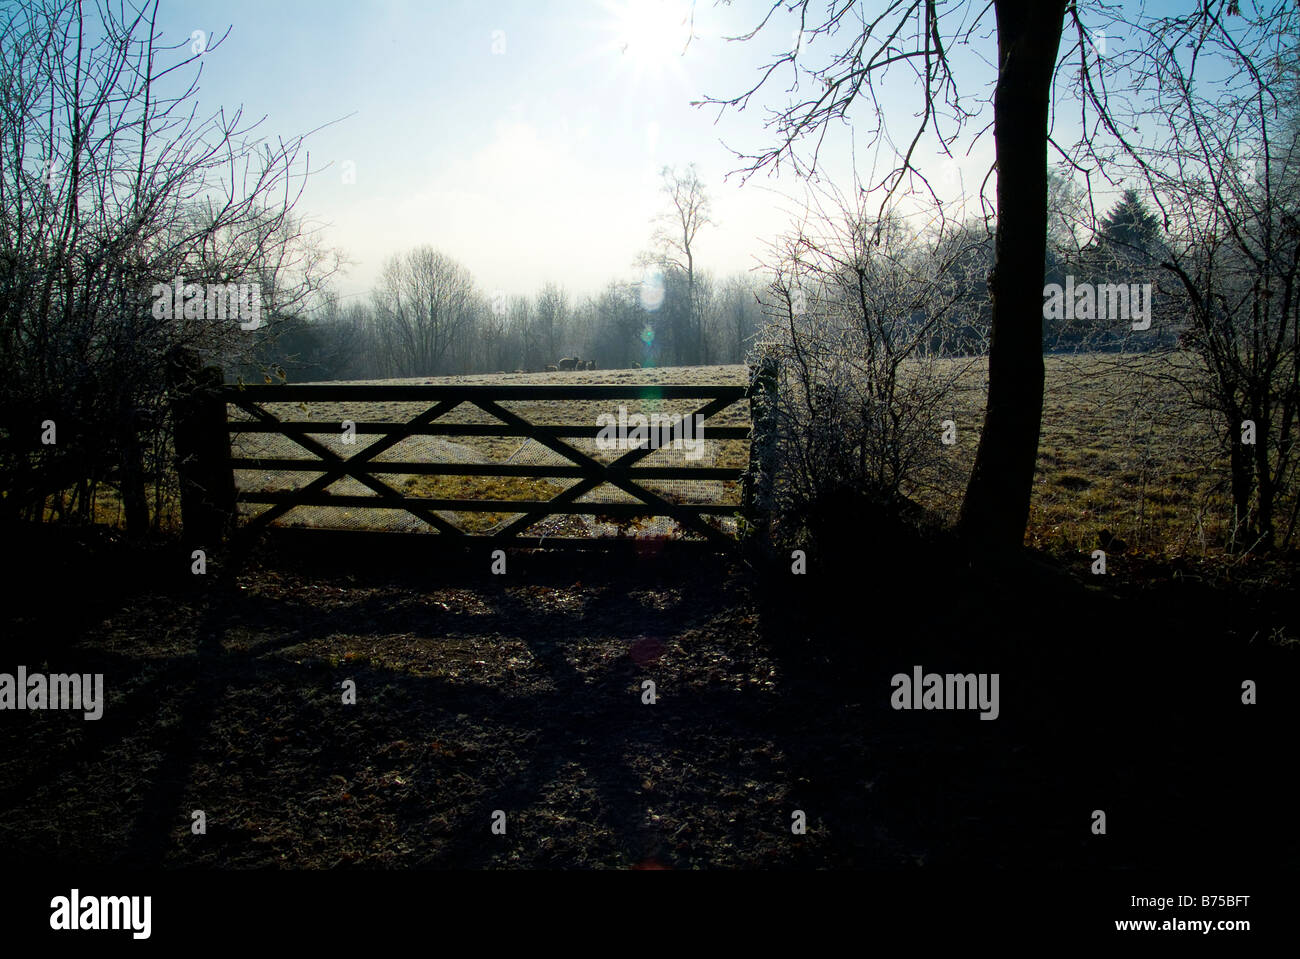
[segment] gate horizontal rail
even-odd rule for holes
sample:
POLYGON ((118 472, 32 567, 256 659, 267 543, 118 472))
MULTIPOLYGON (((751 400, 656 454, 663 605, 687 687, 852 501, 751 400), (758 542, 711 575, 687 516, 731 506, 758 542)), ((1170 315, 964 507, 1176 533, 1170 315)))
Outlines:
POLYGON ((416 402, 428 399, 489 400, 582 400, 627 398, 638 399, 674 399, 705 398, 739 400, 748 396, 749 387, 737 385, 694 386, 688 385, 560 385, 553 386, 483 385, 265 385, 226 385, 227 396, 237 395, 255 401, 309 401, 331 402, 353 400, 375 400, 416 402))
MULTIPOLYGON (((495 500, 413 497, 398 497, 389 503, 377 503, 374 496, 320 493, 302 496, 295 491, 253 493, 240 498, 248 502, 302 505, 405 508, 411 506, 467 512, 517 513, 531 511, 543 511, 547 514, 605 515, 631 517, 660 515, 659 511, 643 504, 591 502, 568 503, 553 505, 551 501, 495 500)), ((699 515, 733 515, 740 509, 734 505, 702 504, 673 504, 678 511, 699 515)))
MULTIPOLYGON (((404 435, 485 436, 549 436, 553 438, 593 438, 601 434, 601 427, 584 425, 530 425, 526 427, 500 427, 490 424, 434 424, 408 428, 408 424, 397 422, 357 422, 354 431, 359 434, 389 434, 400 430, 404 435)), ((291 421, 231 423, 231 432, 280 433, 290 430, 321 434, 338 431, 335 423, 318 421, 291 421)), ((720 439, 747 439, 750 435, 749 427, 715 427, 709 430, 710 437, 720 439)))

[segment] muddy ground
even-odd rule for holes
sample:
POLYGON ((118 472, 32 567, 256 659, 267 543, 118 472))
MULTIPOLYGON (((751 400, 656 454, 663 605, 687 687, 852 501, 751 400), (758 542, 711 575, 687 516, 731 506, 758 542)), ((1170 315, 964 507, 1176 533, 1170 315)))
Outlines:
POLYGON ((7 862, 177 867, 590 868, 922 868, 934 866, 1297 866, 1300 856, 1287 785, 1295 752, 1297 621, 1293 582, 1274 589, 1223 592, 1176 577, 1123 596, 1074 580, 1042 561, 1008 573, 937 560, 923 568, 886 564, 802 577, 671 543, 645 543, 618 555, 511 552, 506 576, 492 576, 487 555, 368 552, 356 547, 264 543, 244 557, 214 555, 207 576, 191 576, 189 556, 175 547, 131 548, 109 536, 43 530, 13 544, 30 560, 6 582, 3 670, 103 672, 108 704, 99 722, 68 713, 8 712, 0 716, 0 847, 7 862), (928 671, 998 671, 1001 715, 891 709, 891 676, 920 664, 928 671), (1258 681, 1259 705, 1240 704, 1242 679, 1258 681), (1108 835, 1091 833, 1093 810, 1107 811, 1108 835), (191 834, 192 811, 206 813, 207 835, 191 834), (506 835, 491 833, 493 811, 505 812, 506 835), (356 705, 343 704, 343 681, 356 682, 356 705), (806 816, 806 835, 791 832, 796 809, 806 816), (643 703, 644 681, 654 681, 657 702, 643 703))

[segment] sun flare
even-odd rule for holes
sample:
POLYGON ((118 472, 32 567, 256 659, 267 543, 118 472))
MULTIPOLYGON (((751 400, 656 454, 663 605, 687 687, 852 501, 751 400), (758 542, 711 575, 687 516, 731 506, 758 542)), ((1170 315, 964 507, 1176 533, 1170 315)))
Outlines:
POLYGON ((677 0, 624 0, 607 4, 611 17, 615 45, 621 54, 629 58, 638 72, 665 69, 684 54, 690 36, 691 26, 688 8, 677 0))

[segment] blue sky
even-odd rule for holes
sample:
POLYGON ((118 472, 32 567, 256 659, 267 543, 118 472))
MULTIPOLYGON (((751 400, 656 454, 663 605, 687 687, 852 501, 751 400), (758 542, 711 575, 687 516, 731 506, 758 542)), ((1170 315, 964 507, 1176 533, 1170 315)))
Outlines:
MULTIPOLYGON (((390 255, 427 242, 466 264, 485 292, 531 293, 550 280, 577 294, 594 292, 611 279, 635 277, 635 256, 649 246, 653 215, 663 207, 658 170, 695 162, 713 197, 714 224, 697 241, 700 266, 721 275, 748 269, 789 221, 800 184, 791 177, 723 178, 741 165, 725 145, 753 152, 770 142, 762 127, 763 105, 781 102, 787 82, 773 82, 748 111, 717 117, 717 110, 689 106, 704 95, 736 95, 754 83, 758 67, 793 36, 792 21, 778 20, 754 41, 730 44, 721 38, 754 27, 768 4, 695 5, 694 38, 683 56, 686 4, 675 0, 561 0, 505 3, 390 0, 363 3, 328 0, 163 0, 159 26, 167 41, 182 41, 198 29, 215 38, 231 26, 229 38, 204 56, 199 103, 204 111, 243 104, 247 117, 267 116, 260 131, 274 137, 318 129, 306 142, 315 169, 299 206, 354 263, 338 285, 347 296, 365 293, 390 255)), ((964 93, 985 95, 994 79, 991 12, 972 46, 953 50, 964 93)), ((823 154, 826 174, 843 186, 850 182, 852 147, 862 173, 871 171, 863 134, 841 126, 831 131, 823 154)), ((884 106, 895 139, 907 136, 920 103, 918 83, 899 71, 885 87, 884 106)), ((941 185, 976 184, 990 164, 992 143, 987 134, 971 157, 945 168, 929 148, 941 185)), ((872 119, 865 111, 852 119, 864 127, 872 119)), ((831 46, 814 43, 809 57, 831 46)))

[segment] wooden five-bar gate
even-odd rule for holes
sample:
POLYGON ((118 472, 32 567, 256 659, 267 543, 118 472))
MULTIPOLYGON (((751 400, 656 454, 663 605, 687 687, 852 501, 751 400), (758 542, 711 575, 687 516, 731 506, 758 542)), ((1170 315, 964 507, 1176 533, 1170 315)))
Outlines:
MULTIPOLYGON (((267 508, 237 524, 246 532, 266 528, 297 507, 364 507, 405 511, 428 524, 441 540, 531 545, 528 529, 547 516, 585 514, 616 518, 665 517, 716 546, 732 547, 737 541, 716 517, 744 515, 751 523, 766 497, 754 487, 767 430, 755 442, 751 425, 769 421, 759 402, 745 425, 709 425, 724 410, 774 389, 775 377, 756 374, 748 385, 227 385, 202 391, 192 403, 185 430, 178 429, 178 453, 182 454, 182 503, 187 531, 229 531, 238 518, 238 503, 263 504, 267 508), (688 415, 701 418, 705 440, 749 440, 748 466, 636 465, 656 450, 654 445, 622 450, 609 462, 602 461, 565 440, 599 437, 602 428, 594 423, 540 424, 501 404, 516 401, 586 401, 696 400, 700 404, 688 415), (532 440, 563 458, 564 463, 452 462, 378 459, 409 437, 420 436, 461 437, 514 437, 532 440), (408 496, 385 479, 395 475, 551 478, 575 481, 549 499, 520 500, 408 496), (356 452, 328 438, 341 424, 276 416, 267 406, 329 403, 360 411, 375 403, 419 404, 420 413, 402 421, 364 421, 353 415, 356 452), (643 485, 646 480, 740 481, 743 489, 742 504, 676 502, 643 485), (230 455, 229 434, 278 433, 310 457, 230 455), (320 473, 300 489, 238 490, 232 472, 249 469, 320 473), (515 517, 485 534, 467 531, 438 512, 511 514, 515 517), (622 503, 580 499, 606 483, 627 495, 622 503), (329 487, 346 476, 368 488, 372 496, 330 492, 329 487), (448 422, 449 413, 469 408, 487 415, 493 422, 448 422), (225 443, 212 443, 218 415, 225 443), (363 445, 359 435, 377 435, 377 440, 363 445)), ((576 539, 547 536, 547 545, 579 545, 576 539)), ((596 545, 587 536, 581 545, 596 545)))

